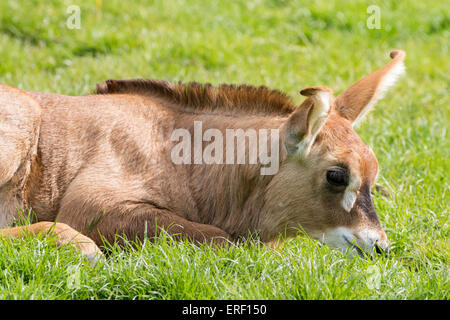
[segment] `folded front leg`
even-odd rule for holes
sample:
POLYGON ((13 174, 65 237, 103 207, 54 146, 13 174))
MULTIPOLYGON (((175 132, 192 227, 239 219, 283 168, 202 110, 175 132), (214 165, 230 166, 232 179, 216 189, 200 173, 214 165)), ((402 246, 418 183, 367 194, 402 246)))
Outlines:
POLYGON ((163 230, 175 238, 186 239, 198 244, 203 243, 210 243, 220 245, 227 243, 231 240, 231 236, 223 230, 215 226, 190 221, 166 209, 156 208, 152 205, 148 204, 140 204, 138 205, 128 205, 124 206, 118 205, 114 207, 103 211, 99 208, 87 207, 86 205, 81 208, 65 208, 69 210, 59 212, 59 220, 80 230, 100 245, 106 240, 111 243, 115 241, 116 236, 125 236, 129 241, 142 240, 146 237, 152 238, 163 230), (81 210, 89 210, 89 212, 81 212, 81 210), (77 215, 72 210, 77 211, 77 215))
POLYGON ((39 222, 35 224, 17 227, 0 229, 0 236, 9 237, 22 237, 28 235, 38 236, 39 235, 54 235, 57 241, 57 245, 73 244, 76 248, 80 250, 84 256, 94 263, 98 258, 102 256, 102 253, 99 248, 94 242, 94 241, 64 223, 50 222, 39 222))

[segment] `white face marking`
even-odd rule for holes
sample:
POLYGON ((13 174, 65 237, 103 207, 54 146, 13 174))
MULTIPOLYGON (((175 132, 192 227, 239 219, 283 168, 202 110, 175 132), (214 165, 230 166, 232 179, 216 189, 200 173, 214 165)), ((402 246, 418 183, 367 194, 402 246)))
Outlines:
POLYGON ((350 212, 353 207, 357 197, 357 190, 359 189, 360 183, 360 178, 354 175, 351 175, 350 179, 349 184, 345 190, 343 198, 341 202, 342 207, 348 212, 350 212))
POLYGON ((322 234, 318 239, 321 242, 333 247, 341 249, 345 249, 350 245, 348 242, 352 243, 351 242, 354 238, 353 234, 352 233, 348 228, 343 227, 340 227, 333 229, 322 234))
MULTIPOLYGON (((370 254, 372 252, 375 245, 380 239, 380 235, 378 231, 373 229, 363 229, 355 233, 351 230, 345 227, 338 227, 325 232, 318 236, 313 237, 321 242, 330 246, 338 249, 344 253, 350 249, 356 249, 356 245, 360 249, 370 254)), ((383 244, 387 245, 386 243, 383 244)))
POLYGON ((356 200, 357 196, 356 192, 348 190, 346 190, 342 199, 341 204, 346 211, 349 212, 351 211, 356 200))
POLYGON ((356 233, 359 240, 360 243, 361 241, 361 248, 366 251, 368 251, 372 250, 375 244, 380 238, 379 232, 375 230, 371 229, 363 229, 356 233))

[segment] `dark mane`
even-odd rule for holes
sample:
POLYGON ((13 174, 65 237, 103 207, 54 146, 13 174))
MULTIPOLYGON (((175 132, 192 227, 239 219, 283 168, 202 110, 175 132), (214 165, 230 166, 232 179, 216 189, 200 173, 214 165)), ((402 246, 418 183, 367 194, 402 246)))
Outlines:
POLYGON ((277 90, 271 90, 264 86, 256 87, 248 85, 236 85, 222 84, 217 88, 208 83, 206 84, 201 84, 193 82, 185 84, 180 82, 173 84, 166 81, 151 79, 131 79, 129 80, 108 80, 103 83, 97 85, 95 94, 131 94, 148 95, 159 98, 193 112, 208 113, 238 114, 271 115, 285 116, 289 114, 294 110, 295 106, 291 98, 285 94, 277 90))

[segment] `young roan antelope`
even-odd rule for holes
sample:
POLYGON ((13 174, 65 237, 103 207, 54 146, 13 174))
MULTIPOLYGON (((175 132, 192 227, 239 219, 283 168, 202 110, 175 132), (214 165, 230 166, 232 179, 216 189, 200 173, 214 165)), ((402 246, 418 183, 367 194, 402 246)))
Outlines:
POLYGON ((302 230, 315 239, 343 250, 351 249, 360 253, 387 250, 387 239, 374 208, 370 193, 378 173, 378 163, 373 151, 363 143, 353 128, 370 110, 403 71, 404 51, 394 50, 390 55, 392 59, 386 66, 360 80, 334 99, 331 88, 322 86, 303 89, 300 93, 308 98, 297 108, 290 98, 280 92, 261 87, 224 85, 174 84, 158 80, 110 80, 98 85, 96 94, 78 97, 22 90, 0 85, 0 228, 0 235, 16 237, 26 234, 54 233, 60 244, 73 243, 90 259, 99 255, 103 240, 114 241, 117 235, 133 240, 155 235, 163 228, 172 235, 198 242, 218 242, 234 241, 255 233, 262 242, 269 243, 280 235, 293 236, 302 230), (261 164, 187 163, 175 164, 170 154, 176 144, 170 137, 177 128, 193 134, 195 121, 202 123, 202 130, 214 129, 217 135, 229 129, 266 129, 277 133, 277 172, 261 175, 261 164), (36 221, 31 225, 11 227, 18 215, 18 208, 34 213, 36 221))

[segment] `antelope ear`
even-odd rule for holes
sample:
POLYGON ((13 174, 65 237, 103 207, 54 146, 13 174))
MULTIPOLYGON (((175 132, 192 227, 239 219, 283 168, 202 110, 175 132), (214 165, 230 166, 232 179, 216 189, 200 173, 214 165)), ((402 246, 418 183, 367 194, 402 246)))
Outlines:
POLYGON ((343 117, 351 121, 354 125, 360 122, 371 109, 379 99, 381 99, 389 88, 395 83, 399 76, 403 74, 405 70, 403 62, 406 54, 401 50, 394 50, 390 52, 390 56, 393 60, 389 62, 386 66, 365 77, 354 84, 342 93, 336 98, 336 107, 339 114, 343 117))
POLYGON ((326 122, 331 109, 333 99, 333 92, 331 88, 323 86, 318 87, 310 87, 300 91, 301 94, 308 97, 290 116, 287 121, 283 124, 282 133, 283 140, 288 153, 307 156, 318 134, 323 126, 326 122))

